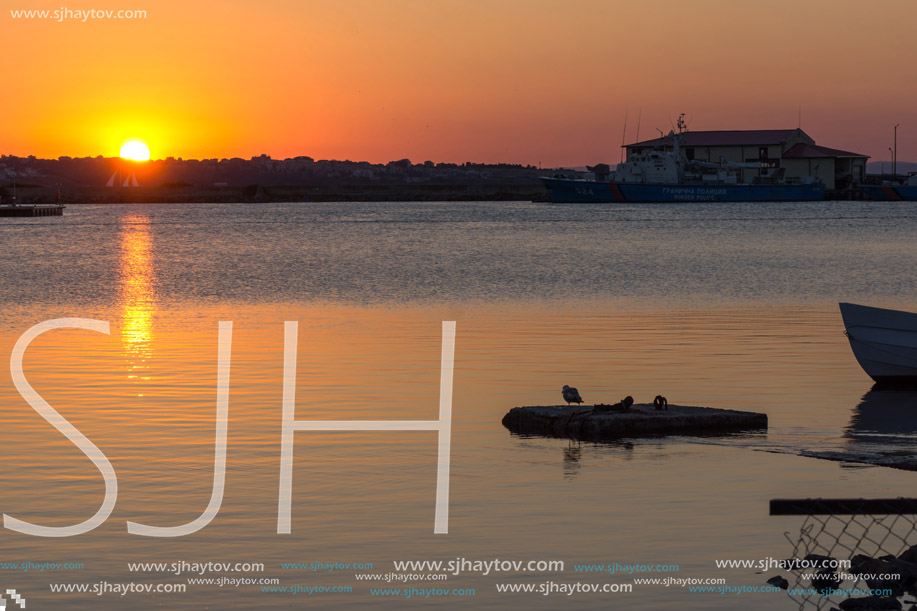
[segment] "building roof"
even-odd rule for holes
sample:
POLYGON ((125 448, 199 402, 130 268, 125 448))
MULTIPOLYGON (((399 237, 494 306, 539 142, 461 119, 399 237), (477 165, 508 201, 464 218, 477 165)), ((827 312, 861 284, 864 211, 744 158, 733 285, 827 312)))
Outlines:
POLYGON ((797 143, 783 153, 782 158, 827 158, 850 157, 869 158, 865 155, 806 143, 797 143))
MULTIPOLYGON (((727 130, 705 131, 689 131, 684 133, 682 146, 737 146, 778 145, 785 142, 798 133, 802 133, 807 139, 812 140, 800 129, 783 129, 779 130, 727 130)), ((666 145, 671 145, 672 138, 668 136, 625 145, 625 147, 656 147, 666 145)))

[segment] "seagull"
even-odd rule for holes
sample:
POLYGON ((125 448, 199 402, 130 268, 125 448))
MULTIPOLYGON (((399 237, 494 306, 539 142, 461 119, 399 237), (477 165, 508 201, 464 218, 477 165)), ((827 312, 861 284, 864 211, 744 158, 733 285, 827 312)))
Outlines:
POLYGON ((577 389, 564 384, 562 391, 563 399, 568 403, 568 407, 571 403, 575 403, 579 404, 583 403, 583 399, 581 398, 577 389))

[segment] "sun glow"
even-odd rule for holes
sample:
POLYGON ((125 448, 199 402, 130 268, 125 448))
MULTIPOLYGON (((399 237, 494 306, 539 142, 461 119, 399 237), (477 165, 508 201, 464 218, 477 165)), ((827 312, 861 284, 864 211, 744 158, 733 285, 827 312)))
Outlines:
POLYGON ((150 151, 146 144, 138 140, 129 140, 123 144, 120 150, 120 157, 126 159, 136 161, 146 161, 150 159, 150 151))

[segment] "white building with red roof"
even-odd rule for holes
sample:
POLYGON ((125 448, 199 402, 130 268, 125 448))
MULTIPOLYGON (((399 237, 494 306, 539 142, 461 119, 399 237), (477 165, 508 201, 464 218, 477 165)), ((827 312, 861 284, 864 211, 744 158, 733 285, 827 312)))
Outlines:
MULTIPOLYGON (((782 175, 789 178, 816 177, 830 189, 847 189, 855 182, 860 182, 865 175, 868 156, 842 150, 816 145, 814 140, 800 128, 776 130, 735 130, 693 131, 683 132, 680 146, 681 154, 688 160, 756 164, 760 167, 742 169, 742 181, 751 181, 757 176, 782 175)), ((672 147, 673 141, 671 136, 658 138, 625 145, 627 156, 647 153, 655 149, 672 147)))

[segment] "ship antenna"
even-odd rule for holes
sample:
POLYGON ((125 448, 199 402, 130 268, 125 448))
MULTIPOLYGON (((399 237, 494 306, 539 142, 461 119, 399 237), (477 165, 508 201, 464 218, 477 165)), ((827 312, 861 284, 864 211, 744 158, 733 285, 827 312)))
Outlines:
POLYGON ((625 112, 624 124, 622 136, 622 143, 620 153, 620 162, 623 163, 624 159, 624 149, 626 142, 626 132, 628 111, 626 107, 625 112))
POLYGON ((637 125, 636 132, 635 142, 639 142, 639 134, 642 115, 642 106, 639 111, 638 117, 638 121, 637 125))

